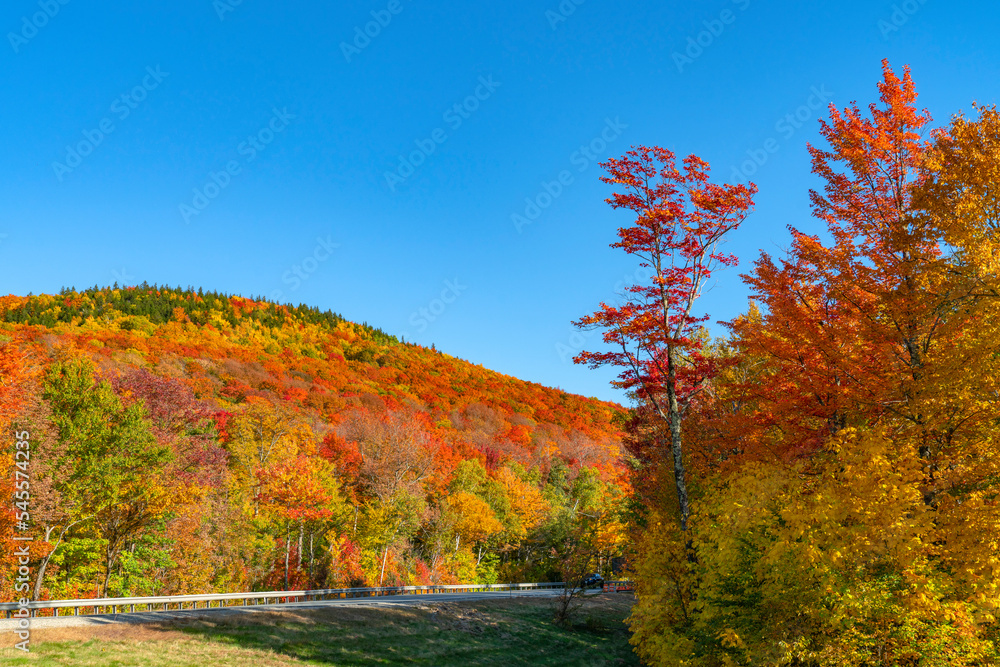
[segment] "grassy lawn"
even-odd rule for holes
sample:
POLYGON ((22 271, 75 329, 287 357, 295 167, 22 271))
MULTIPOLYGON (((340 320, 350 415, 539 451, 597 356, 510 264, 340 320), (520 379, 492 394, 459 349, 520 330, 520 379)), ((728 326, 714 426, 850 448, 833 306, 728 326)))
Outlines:
POLYGON ((436 665, 639 665, 628 643, 629 632, 623 622, 634 600, 627 594, 607 594, 587 599, 573 626, 565 629, 552 623, 552 600, 519 598, 376 609, 349 607, 239 615, 211 621, 209 617, 159 626, 122 626, 33 630, 30 655, 13 649, 8 632, 0 646, 0 665, 78 665, 109 666, 154 665, 168 667, 240 665, 436 665))

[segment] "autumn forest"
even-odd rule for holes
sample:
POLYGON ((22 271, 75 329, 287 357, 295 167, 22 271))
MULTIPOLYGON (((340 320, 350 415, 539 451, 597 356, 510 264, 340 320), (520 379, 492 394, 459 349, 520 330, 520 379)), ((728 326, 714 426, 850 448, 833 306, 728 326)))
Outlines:
MULTIPOLYGON (((16 431, 30 433, 33 519, 38 535, 33 594, 59 598, 463 582, 557 578, 559 545, 584 524, 601 532, 603 559, 621 556, 621 516, 626 500, 615 419, 621 408, 502 376, 436 351, 402 343, 373 328, 349 323, 332 314, 209 293, 141 286, 65 292, 61 295, 4 299, 0 309, 3 333, 4 415, 16 431)), ((4 532, 10 538, 13 516, 6 512, 4 532)), ((5 579, 5 597, 13 596, 13 580, 5 579)))

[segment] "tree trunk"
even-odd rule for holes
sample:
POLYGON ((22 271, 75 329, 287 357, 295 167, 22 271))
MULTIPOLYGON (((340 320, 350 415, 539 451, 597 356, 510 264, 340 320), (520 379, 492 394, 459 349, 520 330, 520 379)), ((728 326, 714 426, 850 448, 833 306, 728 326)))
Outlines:
POLYGON ((40 563, 31 599, 35 601, 39 600, 44 579, 46 569, 50 559, 51 553, 49 555, 45 556, 40 563))
POLYGON ((289 565, 290 543, 290 523, 286 523, 285 557, 284 570, 284 590, 288 591, 289 585, 289 565))
POLYGON ((690 512, 688 495, 685 477, 685 470, 682 455, 681 419, 677 396, 676 385, 677 381, 676 354, 674 346, 669 346, 667 351, 668 357, 668 379, 667 386, 669 423, 670 421, 671 446, 676 487, 679 505, 681 531, 687 533, 690 512))
MULTIPOLYGON (((51 551, 41 560, 31 600, 38 600, 40 595, 44 579, 45 571, 51 558, 59 544, 66 529, 64 529, 58 541, 51 551)), ((45 542, 49 542, 51 535, 55 528, 54 526, 46 526, 45 542)))
POLYGON ((313 531, 311 530, 309 537, 310 554, 309 559, 308 586, 311 591, 313 588, 313 577, 314 555, 314 550, 313 531))
POLYGON ((383 582, 388 550, 388 544, 385 548, 381 570, 379 583, 379 587, 381 587, 383 582))
POLYGON ((302 520, 300 518, 299 527, 298 547, 297 556, 297 568, 300 572, 302 564, 302 560, 303 532, 304 528, 302 520))
MULTIPOLYGON (((114 564, 113 557, 109 551, 106 556, 106 563, 105 574, 103 584, 103 589, 105 592, 106 597, 111 573, 111 569, 114 564)), ((100 598, 100 590, 98 595, 100 598)))

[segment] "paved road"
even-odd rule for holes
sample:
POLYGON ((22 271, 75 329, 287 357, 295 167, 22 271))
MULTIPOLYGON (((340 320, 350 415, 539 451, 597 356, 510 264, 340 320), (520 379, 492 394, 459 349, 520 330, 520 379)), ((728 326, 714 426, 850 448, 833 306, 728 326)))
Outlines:
MULTIPOLYGON (((114 624, 135 624, 168 622, 175 620, 210 619, 235 614, 249 614, 287 610, 295 610, 350 606, 379 607, 399 606, 507 598, 512 597, 552 597, 561 594, 561 589, 536 590, 492 592, 385 596, 381 597, 342 599, 237 607, 209 608, 83 616, 39 617, 30 620, 30 629, 84 626, 100 626, 114 624)), ((12 631, 18 621, 14 619, 0 619, 0 632, 12 631)))

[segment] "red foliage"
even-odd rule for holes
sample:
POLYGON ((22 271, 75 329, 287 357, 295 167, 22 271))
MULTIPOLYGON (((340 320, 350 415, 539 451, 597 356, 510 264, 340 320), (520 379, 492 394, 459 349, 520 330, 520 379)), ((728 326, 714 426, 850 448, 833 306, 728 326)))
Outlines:
POLYGON ((430 585, 434 584, 432 571, 423 560, 417 558, 415 569, 415 585, 430 585))
POLYGON ((339 474, 353 478, 357 476, 362 457, 356 442, 350 442, 336 432, 331 432, 323 439, 319 454, 334 463, 339 474))
POLYGON ((224 386, 219 393, 220 395, 231 399, 236 403, 240 403, 246 400, 249 395, 254 395, 255 393, 252 387, 240 381, 230 378, 225 381, 224 386))
POLYGON ((505 462, 506 458, 497 449, 487 446, 483 448, 482 453, 484 457, 484 465, 489 472, 492 472, 496 470, 505 462))
POLYGON ((214 422, 218 435, 219 441, 225 443, 230 441, 230 435, 227 429, 228 423, 234 413, 220 409, 219 411, 212 412, 210 416, 214 422))
POLYGON ((941 252, 932 229, 913 215, 911 186, 919 180, 918 171, 929 145, 921 136, 931 116, 915 107, 917 94, 907 69, 900 79, 884 61, 884 80, 879 85, 881 105, 871 104, 867 119, 856 104, 842 111, 832 108, 830 122, 821 123, 821 133, 830 145, 829 151, 810 146, 814 173, 824 181, 824 193, 811 191, 814 216, 826 223, 832 244, 792 228, 793 242, 786 258, 777 261, 763 253, 749 276, 743 276, 764 313, 759 317, 742 317, 730 323, 739 349, 748 359, 760 359, 768 370, 743 387, 757 402, 758 430, 783 433, 780 452, 770 443, 761 455, 802 456, 814 451, 832 433, 846 426, 850 414, 865 414, 865 421, 876 420, 882 411, 894 412, 898 406, 877 404, 877 397, 895 394, 894 383, 916 371, 909 367, 922 322, 937 320, 938 297, 916 272, 936 261, 941 252), (881 323, 894 322, 890 336, 881 323))
POLYGON ((573 361, 597 367, 610 364, 623 368, 618 385, 651 399, 676 390, 681 402, 711 372, 710 363, 699 353, 703 343, 695 335, 708 317, 695 315, 692 307, 716 269, 737 264, 735 256, 720 252, 719 247, 725 236, 739 226, 753 205, 756 186, 710 184, 708 164, 693 154, 683 160, 683 171, 677 168, 674 152, 661 148, 641 146, 601 165, 609 172, 601 181, 625 188, 608 199, 613 208, 625 208, 637 215, 633 225, 619 229, 619 241, 611 245, 637 257, 654 274, 649 283, 629 286, 629 299, 620 307, 602 303, 599 310, 576 323, 583 328, 603 328, 603 339, 614 351, 581 353, 573 361), (679 369, 668 371, 668 350, 683 350, 690 362, 679 369))

